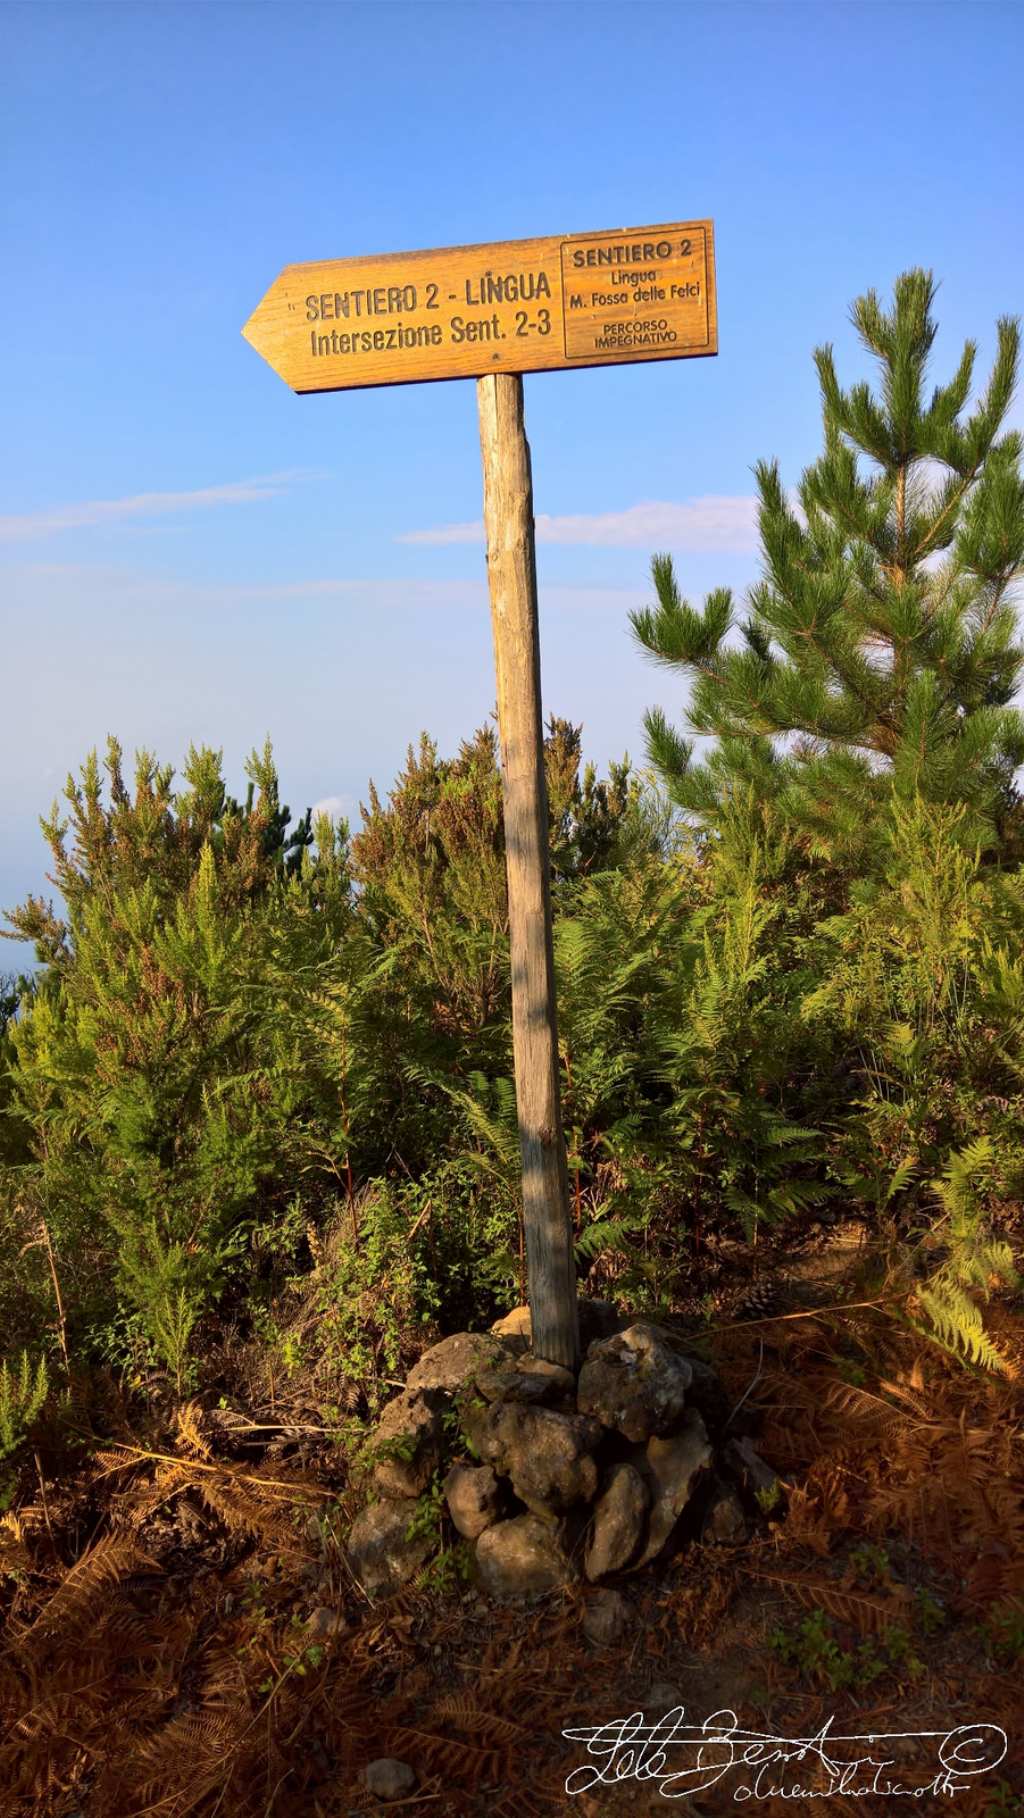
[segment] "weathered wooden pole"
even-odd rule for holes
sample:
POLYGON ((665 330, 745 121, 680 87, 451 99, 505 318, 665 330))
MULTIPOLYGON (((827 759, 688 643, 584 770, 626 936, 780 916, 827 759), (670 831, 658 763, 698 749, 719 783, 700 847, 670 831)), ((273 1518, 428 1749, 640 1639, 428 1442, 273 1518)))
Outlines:
POLYGON ((484 491, 484 511, 501 748, 510 934, 513 1046, 522 1169, 522 1196, 534 1354, 575 1369, 579 1350, 576 1287, 565 1146, 561 1118, 555 990, 551 922, 547 792, 544 764, 539 635, 531 465, 524 425, 522 377, 516 374, 492 373, 477 380, 484 491))

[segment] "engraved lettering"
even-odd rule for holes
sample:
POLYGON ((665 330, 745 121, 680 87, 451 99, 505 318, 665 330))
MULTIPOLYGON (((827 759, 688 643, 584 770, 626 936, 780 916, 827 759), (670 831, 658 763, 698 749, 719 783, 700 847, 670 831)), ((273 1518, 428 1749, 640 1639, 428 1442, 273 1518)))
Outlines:
POLYGON ((465 320, 462 316, 453 316, 451 320, 451 340, 456 343, 497 340, 506 338, 496 311, 490 318, 465 320))
POLYGON ((465 280, 465 300, 468 305, 491 305, 495 303, 528 301, 551 296, 550 282, 545 271, 512 273, 499 275, 486 271, 475 279, 465 280))

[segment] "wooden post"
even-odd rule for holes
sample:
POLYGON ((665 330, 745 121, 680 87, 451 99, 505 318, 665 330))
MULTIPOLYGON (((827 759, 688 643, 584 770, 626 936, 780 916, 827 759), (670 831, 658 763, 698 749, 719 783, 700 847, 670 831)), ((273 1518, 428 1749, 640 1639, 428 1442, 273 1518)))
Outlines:
POLYGON ((531 466, 524 425, 522 377, 496 372, 479 378, 477 388, 483 470, 487 558, 497 682, 509 907, 514 1061, 522 1168, 522 1193, 533 1345, 536 1356, 576 1369, 579 1349, 575 1267, 569 1210, 566 1154, 561 1118, 550 896, 547 794, 543 755, 539 636, 531 466))

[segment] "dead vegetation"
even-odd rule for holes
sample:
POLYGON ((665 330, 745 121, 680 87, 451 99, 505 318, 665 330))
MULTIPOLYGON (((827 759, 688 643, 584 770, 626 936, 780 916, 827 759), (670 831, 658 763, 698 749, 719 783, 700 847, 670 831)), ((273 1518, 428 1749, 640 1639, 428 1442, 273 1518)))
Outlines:
MULTIPOLYGON (((6 1634, 0 1676, 0 1811, 4 1818, 345 1818, 377 1808, 360 1781, 366 1762, 385 1753, 411 1762, 419 1779, 408 1809, 501 1818, 659 1808, 635 1783, 570 1802, 563 1781, 579 1759, 560 1731, 642 1707, 653 1680, 677 1685, 691 1712, 728 1707, 804 1734, 828 1717, 907 1728, 976 1719, 1005 1727, 1012 1750, 997 1774, 956 1798, 968 1818, 1008 1818, 1023 1787, 1018 1683, 1024 1644, 1024 1460, 1021 1447, 1024 1332, 1012 1306, 993 1302, 993 1328, 1011 1368, 1000 1378, 963 1368, 875 1311, 838 1304, 830 1312, 730 1324, 707 1342, 736 1412, 733 1430, 752 1434, 783 1483, 744 1549, 688 1545, 662 1577, 623 1579, 636 1619, 626 1643, 595 1650, 582 1637, 583 1590, 527 1610, 493 1609, 451 1570, 378 1607, 352 1579, 342 1542, 355 1505, 341 1448, 326 1430, 268 1409, 247 1415, 191 1403, 133 1429, 112 1387, 102 1410, 106 1431, 74 1473, 51 1477, 39 1459, 35 1494, 24 1496, 0 1521, 0 1587, 6 1634)), ((699 1798, 690 1809, 708 1813, 732 1807, 728 1793, 699 1798)), ((793 1801, 762 1799, 774 1818, 793 1801)))

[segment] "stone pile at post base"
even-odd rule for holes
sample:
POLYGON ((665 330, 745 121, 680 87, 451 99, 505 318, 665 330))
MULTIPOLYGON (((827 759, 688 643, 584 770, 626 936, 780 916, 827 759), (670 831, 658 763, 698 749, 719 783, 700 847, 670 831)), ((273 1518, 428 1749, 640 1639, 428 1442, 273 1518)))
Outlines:
POLYGON ((595 1585, 657 1564, 687 1536, 722 1545, 742 1542, 757 1511, 753 1492, 775 1476, 746 1441, 716 1437, 726 1421, 727 1403, 715 1373, 702 1360, 679 1354, 678 1343, 647 1320, 628 1321, 600 1302, 580 1302, 583 1360, 579 1375, 532 1356, 528 1308, 519 1308, 485 1333, 456 1333, 427 1350, 410 1372, 404 1389, 386 1408, 367 1446, 370 1499, 351 1527, 348 1552, 354 1571, 370 1596, 388 1596, 413 1579, 438 1547, 439 1533, 419 1518, 423 1491, 439 1477, 450 1522, 472 1553, 472 1571, 481 1590, 498 1601, 550 1593, 581 1578, 595 1585))

